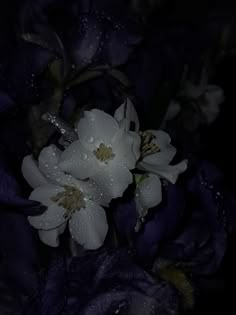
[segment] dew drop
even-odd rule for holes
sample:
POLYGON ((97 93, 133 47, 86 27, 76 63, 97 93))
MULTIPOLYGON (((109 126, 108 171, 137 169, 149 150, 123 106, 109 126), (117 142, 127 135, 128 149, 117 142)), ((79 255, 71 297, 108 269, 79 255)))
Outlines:
POLYGON ((83 161, 87 160, 88 157, 87 154, 84 153, 82 156, 82 160, 85 160, 83 161))
POLYGON ((94 141, 94 137, 92 136, 88 138, 88 142, 91 143, 95 142, 94 141))

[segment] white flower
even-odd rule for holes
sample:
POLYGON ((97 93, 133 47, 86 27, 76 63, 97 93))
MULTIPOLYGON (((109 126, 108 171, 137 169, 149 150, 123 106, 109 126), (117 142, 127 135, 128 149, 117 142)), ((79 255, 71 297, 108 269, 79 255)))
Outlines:
MULTIPOLYGON (((169 165, 176 153, 176 149, 170 144, 171 140, 168 134, 159 130, 149 130, 144 132, 139 132, 141 137, 140 156, 136 166, 138 169, 148 172, 143 174, 135 174, 136 189, 135 193, 136 211, 137 209, 138 218, 135 229, 137 231, 139 230, 142 220, 147 214, 149 209, 154 207, 161 203, 162 199, 162 187, 160 177, 164 178, 173 183, 175 183, 179 174, 185 171, 187 167, 187 161, 185 160, 176 165, 169 165)), ((115 113, 115 117, 119 122, 120 125, 125 125, 127 131, 131 128, 131 123, 134 123, 134 129, 137 133, 139 130, 139 125, 138 116, 132 103, 128 98, 127 101, 119 107, 115 113)))
POLYGON ((161 128, 164 128, 167 122, 174 119, 180 112, 181 111, 181 107, 179 103, 175 101, 171 101, 168 107, 165 115, 161 125, 161 128))
POLYGON ((220 106, 224 101, 224 93, 222 89, 220 87, 212 85, 208 85, 205 91, 205 93, 206 103, 201 106, 201 110, 203 115, 205 119, 208 124, 212 123, 217 117, 220 111, 220 106))
POLYGON ((37 162, 30 156, 25 157, 22 164, 22 171, 25 178, 34 189, 29 198, 32 200, 38 201, 49 208, 40 216, 29 216, 28 220, 33 227, 39 230, 39 237, 44 243, 50 246, 59 246, 58 236, 63 233, 68 221, 71 235, 76 241, 87 249, 97 249, 102 245, 107 234, 108 228, 105 211, 100 205, 106 205, 108 202, 107 198, 101 192, 97 185, 92 180, 84 181, 80 181, 62 171, 58 165, 58 163, 62 153, 56 146, 52 145, 43 149, 40 154, 37 162))
POLYGON ((149 209, 154 207, 161 203, 162 199, 162 189, 161 182, 158 176, 153 174, 147 173, 143 175, 135 175, 136 181, 135 201, 136 205, 136 209, 138 214, 138 218, 137 223, 135 229, 137 231, 139 230, 141 221, 147 214, 149 209))
MULTIPOLYGON (((149 130, 144 132, 140 132, 141 138, 140 158, 137 163, 137 168, 144 171, 154 174, 166 179, 174 184, 177 180, 179 174, 185 171, 187 167, 187 161, 185 160, 175 165, 169 165, 176 153, 176 150, 173 145, 170 144, 171 140, 169 135, 165 132, 160 130, 149 130)), ((134 114, 135 110, 133 104, 129 101, 127 101, 126 112, 119 109, 116 111, 115 118, 121 122, 127 116, 131 117, 125 113, 132 113, 131 121, 133 121, 137 127, 139 124, 137 121, 137 114, 134 114), (123 115, 119 113, 123 112, 123 115)))
POLYGON ((119 125, 116 119, 101 110, 93 109, 94 110, 84 112, 84 117, 79 121, 76 129, 80 139, 73 143, 65 150, 60 158, 59 166, 66 172, 71 174, 75 177, 81 179, 91 178, 100 186, 102 190, 108 194, 111 199, 121 197, 128 186, 133 180, 130 170, 134 169, 140 154, 140 138, 138 134, 127 131, 124 124, 119 125))
POLYGON ((187 169, 187 160, 183 160, 183 161, 175 165, 169 165, 176 153, 176 150, 174 146, 170 144, 171 140, 169 135, 165 132, 160 130, 149 130, 142 133, 141 150, 141 158, 137 165, 138 169, 142 170, 158 175, 158 176, 167 180, 173 184, 175 184, 177 180, 179 175, 187 169))
POLYGON ((186 83, 186 84, 185 88, 181 91, 180 96, 186 97, 187 99, 198 100, 197 104, 198 104, 201 116, 202 117, 200 117, 203 123, 205 123, 209 124, 215 121, 220 111, 220 106, 224 101, 224 94, 223 89, 218 86, 214 85, 208 85, 205 83, 199 84, 201 85, 196 86, 190 83, 186 83))

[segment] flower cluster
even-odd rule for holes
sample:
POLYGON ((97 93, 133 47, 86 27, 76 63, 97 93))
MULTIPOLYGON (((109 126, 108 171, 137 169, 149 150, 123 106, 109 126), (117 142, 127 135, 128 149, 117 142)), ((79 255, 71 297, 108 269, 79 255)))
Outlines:
POLYGON ((179 174, 185 171, 187 167, 187 161, 185 160, 175 165, 169 165, 176 153, 176 149, 170 144, 171 140, 168 134, 159 130, 140 131, 138 116, 131 101, 127 99, 116 111, 113 117, 103 111, 96 109, 84 112, 84 117, 79 120, 75 129, 79 139, 74 141, 62 151, 54 145, 50 145, 42 150, 36 162, 31 155, 24 158, 22 166, 23 175, 34 190, 28 198, 42 203, 48 209, 41 215, 29 216, 28 220, 33 227, 39 230, 39 238, 49 246, 59 246, 58 236, 64 232, 68 223, 72 238, 86 249, 97 249, 103 244, 108 230, 108 225, 104 207, 108 207, 112 199, 122 197, 128 186, 134 183, 134 196, 138 219, 136 226, 138 231, 140 223, 150 208, 157 206, 162 201, 161 178, 175 184, 179 174))

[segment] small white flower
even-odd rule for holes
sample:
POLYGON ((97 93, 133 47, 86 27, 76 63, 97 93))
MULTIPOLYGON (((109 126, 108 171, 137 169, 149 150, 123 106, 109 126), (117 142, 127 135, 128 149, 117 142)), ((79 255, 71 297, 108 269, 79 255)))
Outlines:
POLYGON ((105 205, 109 202, 94 182, 90 180, 86 181, 80 181, 63 172, 58 165, 59 160, 62 153, 57 147, 52 145, 43 149, 39 156, 38 163, 30 156, 25 157, 22 164, 22 171, 25 178, 34 189, 29 198, 40 202, 49 208, 41 215, 37 216, 29 216, 28 220, 33 227, 39 230, 39 237, 45 244, 55 247, 59 245, 59 241, 58 236, 63 233, 68 222, 71 235, 76 241, 87 249, 97 249, 102 245, 107 234, 108 228, 105 211, 100 205, 105 205))
POLYGON ((185 88, 181 91, 180 95, 190 100, 196 100, 199 107, 200 114, 201 116, 199 117, 203 123, 205 123, 209 124, 215 121, 220 111, 220 106, 224 101, 224 94, 223 89, 218 86, 214 85, 208 85, 205 83, 199 84, 201 85, 196 86, 190 83, 186 83, 185 88))
POLYGON ((138 169, 142 170, 158 175, 158 176, 167 180, 173 184, 175 184, 178 178, 179 174, 183 173, 187 168, 187 160, 183 160, 183 161, 175 165, 169 165, 176 153, 176 150, 174 146, 170 144, 171 140, 169 135, 165 132, 160 130, 149 130, 142 133, 141 158, 137 165, 138 169))
MULTIPOLYGON (((176 153, 176 150, 173 145, 170 144, 171 140, 169 135, 165 132, 160 130, 149 130, 144 132, 140 132, 141 138, 140 158, 137 163, 137 168, 141 170, 146 171, 150 173, 155 174, 162 178, 166 179, 170 182, 174 184, 177 180, 179 174, 185 171, 187 167, 187 161, 185 160, 176 165, 169 165, 176 153)), ((137 120, 137 112, 135 115, 135 109, 133 105, 130 101, 127 101, 126 112, 119 109, 115 112, 119 114, 114 116, 121 122, 128 116, 132 118, 129 119, 134 122, 136 126, 140 126, 137 120), (125 113, 132 113, 132 116, 128 114, 125 113), (122 111, 124 115, 120 114, 122 111)), ((131 124, 125 124, 128 126, 131 124)))
MULTIPOLYGON (((135 174, 136 189, 135 193, 136 211, 137 209, 138 218, 135 229, 137 232, 140 227, 142 219, 147 215, 149 209, 154 207, 161 203, 162 199, 162 187, 160 177, 166 179, 171 183, 175 183, 179 174, 185 171, 187 167, 187 161, 185 160, 176 165, 169 165, 176 153, 176 149, 170 144, 171 140, 168 134, 159 130, 150 130, 143 132, 139 132, 141 137, 140 156, 136 166, 140 170, 148 172, 140 175, 135 174)), ((139 125, 138 116, 132 103, 128 98, 127 101, 118 108, 115 114, 115 118, 118 120, 120 125, 125 125, 127 131, 130 129, 132 122, 134 125, 134 129, 137 133, 139 130, 139 125)))
POLYGON ((110 199, 114 198, 121 197, 128 186, 133 180, 130 170, 134 169, 140 154, 139 150, 140 144, 140 138, 138 134, 130 132, 126 130, 125 124, 119 125, 117 120, 101 110, 93 109, 94 110, 84 112, 84 117, 79 121, 76 129, 80 139, 73 143, 65 150, 60 158, 59 166, 66 172, 71 174, 75 177, 81 179, 92 178, 101 188, 101 189, 109 195, 110 199))

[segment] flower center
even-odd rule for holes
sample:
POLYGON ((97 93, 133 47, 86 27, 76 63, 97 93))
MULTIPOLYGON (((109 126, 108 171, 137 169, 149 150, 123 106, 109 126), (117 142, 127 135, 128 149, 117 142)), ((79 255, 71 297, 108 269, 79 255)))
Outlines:
POLYGON ((145 156, 153 154, 161 151, 159 147, 159 146, 152 142, 153 139, 155 139, 155 137, 152 133, 148 131, 143 131, 145 132, 139 132, 139 134, 141 138, 141 158, 145 157, 145 156))
POLYGON ((97 149, 93 151, 97 159, 103 162, 105 162, 114 158, 115 155, 114 154, 111 147, 106 146, 104 143, 101 143, 97 149))
POLYGON ((86 207, 84 196, 80 189, 70 186, 65 185, 67 186, 64 186, 64 191, 57 194, 51 198, 52 201, 57 202, 59 206, 63 207, 66 211, 64 215, 66 219, 72 215, 75 211, 86 207))

